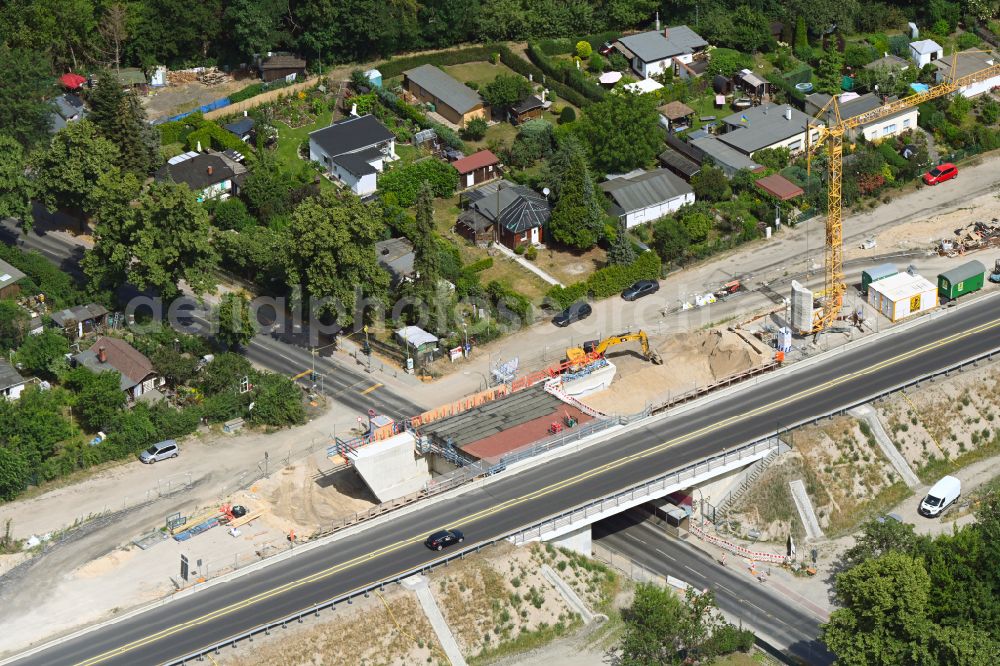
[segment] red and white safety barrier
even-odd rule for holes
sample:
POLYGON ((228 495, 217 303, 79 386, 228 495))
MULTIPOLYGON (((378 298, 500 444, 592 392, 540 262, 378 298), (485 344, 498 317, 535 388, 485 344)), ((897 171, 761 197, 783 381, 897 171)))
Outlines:
POLYGON ((699 538, 707 542, 752 561, 765 561, 780 564, 784 564, 788 558, 784 555, 755 551, 743 547, 707 533, 696 526, 691 525, 688 530, 699 538))

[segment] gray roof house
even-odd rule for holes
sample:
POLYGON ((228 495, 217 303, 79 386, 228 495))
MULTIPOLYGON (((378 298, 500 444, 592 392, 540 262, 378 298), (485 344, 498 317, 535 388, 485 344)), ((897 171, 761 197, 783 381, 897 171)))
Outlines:
POLYGON ((551 216, 551 206, 544 196, 525 186, 503 180, 490 183, 462 195, 467 209, 458 217, 458 223, 475 241, 496 240, 513 249, 522 244, 535 244, 541 242, 543 231, 551 216))
POLYGON ((24 273, 7 262, 0 260, 0 298, 14 298, 20 291, 20 286, 15 283, 26 277, 24 273))
POLYGON ((400 237, 375 242, 375 247, 378 264, 390 274, 393 288, 403 282, 412 280, 414 276, 414 264, 415 256, 412 244, 406 237, 400 237))
POLYGON ((54 111, 50 116, 51 122, 49 131, 53 134, 66 127, 69 123, 77 121, 86 117, 87 112, 82 100, 78 95, 71 93, 67 93, 53 99, 54 111))
POLYGON ((420 102, 432 105, 436 112, 452 123, 460 125, 477 116, 485 116, 484 102, 478 93, 449 75, 434 65, 426 64, 403 72, 403 87, 420 102))
MULTIPOLYGON (((966 50, 956 53, 955 72, 952 72, 952 62, 951 58, 935 60, 933 64, 937 67, 936 82, 941 83, 950 80, 954 77, 959 78, 993 67, 1000 62, 1000 58, 995 52, 989 51, 966 50)), ((994 76, 960 88, 960 93, 968 99, 991 90, 1000 85, 1000 76, 994 76)))
MULTIPOLYGON (((717 137, 720 141, 749 156, 760 149, 787 147, 794 153, 800 152, 806 148, 806 128, 811 122, 811 117, 799 110, 788 105, 763 105, 736 112, 722 119, 727 131, 717 137)), ((818 131, 813 129, 809 141, 818 140, 818 131)))
POLYGON ((694 203, 695 197, 693 190, 689 184, 668 169, 657 169, 650 171, 640 171, 610 179, 599 186, 607 194, 612 202, 609 212, 625 222, 627 227, 658 219, 676 210, 684 205, 694 203))
POLYGON ((361 116, 352 116, 333 123, 329 126, 309 133, 310 159, 321 164, 330 177, 345 184, 356 194, 363 197, 375 193, 377 185, 377 174, 382 172, 386 164, 397 159, 394 150, 395 135, 371 114, 361 116))
POLYGON ((228 198, 232 194, 237 194, 240 187, 248 172, 247 168, 226 154, 213 151, 202 153, 192 151, 170 159, 167 163, 155 172, 154 179, 160 182, 172 182, 185 184, 196 194, 199 201, 228 198))
POLYGON ((864 69, 874 70, 882 68, 885 68, 891 71, 903 71, 909 68, 910 62, 905 59, 895 55, 886 53, 883 57, 877 59, 863 66, 864 69))
MULTIPOLYGON (((919 112, 915 106, 861 125, 848 131, 846 138, 853 141, 861 134, 868 140, 885 138, 912 129, 916 129, 919 112)), ((883 98, 873 93, 858 95, 854 93, 845 93, 840 96, 838 103, 841 118, 848 119, 879 109, 883 104, 883 98)), ((806 97, 806 112, 814 116, 828 103, 831 97, 823 93, 814 93, 806 97)), ((827 123, 835 120, 832 110, 827 110, 827 123)), ((897 97, 885 97, 885 103, 896 101, 897 97)))
POLYGON ((621 37, 614 45, 617 50, 629 59, 635 72, 644 78, 648 78, 663 71, 668 67, 673 66, 673 59, 677 58, 681 63, 691 63, 694 54, 707 48, 708 44, 705 40, 686 25, 683 25, 621 37))
POLYGON ((7 360, 0 358, 0 398, 5 398, 8 400, 15 400, 19 398, 22 391, 27 382, 7 360))
POLYGON ((731 177, 738 171, 742 169, 757 170, 760 166, 744 153, 730 146, 713 136, 709 136, 692 140, 690 144, 703 154, 703 158, 710 158, 714 164, 723 170, 727 177, 731 177))

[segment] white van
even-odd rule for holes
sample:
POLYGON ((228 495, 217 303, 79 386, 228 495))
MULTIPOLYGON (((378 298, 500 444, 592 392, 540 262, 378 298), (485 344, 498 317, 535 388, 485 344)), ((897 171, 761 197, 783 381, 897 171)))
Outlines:
POLYGON ((961 495, 961 481, 953 476, 945 476, 934 485, 919 506, 919 514, 930 517, 938 516, 961 495))

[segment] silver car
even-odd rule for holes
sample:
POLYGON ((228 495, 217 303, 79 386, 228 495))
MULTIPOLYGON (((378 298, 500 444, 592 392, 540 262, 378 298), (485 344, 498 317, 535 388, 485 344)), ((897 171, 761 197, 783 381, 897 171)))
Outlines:
POLYGON ((179 453, 179 448, 175 440, 165 440, 153 445, 146 450, 140 453, 139 458, 144 463, 151 464, 158 461, 176 457, 179 453))

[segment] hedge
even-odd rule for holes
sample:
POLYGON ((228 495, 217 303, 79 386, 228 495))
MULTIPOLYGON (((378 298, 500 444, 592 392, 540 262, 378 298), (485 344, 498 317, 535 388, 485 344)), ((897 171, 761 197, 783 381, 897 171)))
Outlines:
POLYGON ((578 41, 587 41, 595 52, 599 50, 606 42, 612 42, 620 36, 620 33, 616 31, 606 31, 604 32, 584 36, 580 39, 574 40, 570 38, 548 38, 539 40, 538 46, 544 54, 549 56, 571 54, 575 52, 575 46, 578 41))
POLYGON ((783 74, 782 77, 787 83, 793 86, 799 83, 803 83, 811 81, 813 72, 812 68, 806 64, 802 64, 799 68, 783 74))
MULTIPOLYGON (((505 45, 500 45, 496 48, 500 54, 501 62, 516 72, 526 77, 530 75, 538 82, 542 81, 545 75, 543 71, 533 64, 520 57, 505 45)), ((550 79, 544 84, 554 91, 564 100, 578 107, 583 107, 590 103, 589 99, 572 88, 555 79, 550 79)))
POLYGON ((268 83, 263 82, 259 82, 248 85, 235 93, 229 96, 230 103, 233 104, 249 99, 268 91, 283 88, 298 82, 299 81, 286 81, 283 79, 279 79, 268 83))
POLYGON ((469 273, 476 273, 481 272, 490 268, 493 266, 493 257, 487 257, 469 264, 463 268, 463 271, 469 273))
POLYGON ((161 139, 161 145, 166 145, 183 142, 188 150, 196 150, 200 142, 203 149, 212 148, 218 150, 231 149, 246 155, 251 154, 242 140, 213 121, 207 120, 198 112, 178 121, 164 123, 158 126, 161 139))
POLYGON ((642 253, 635 261, 627 265, 615 265, 606 267, 595 272, 584 281, 575 283, 567 287, 555 286, 547 291, 546 297, 559 307, 564 308, 581 299, 588 297, 599 299, 617 294, 636 281, 647 279, 659 279, 661 270, 661 260, 655 252, 649 251, 642 253))
POLYGON ((83 293, 76 287, 71 276, 47 260, 37 251, 24 251, 17 247, 0 243, 0 259, 21 271, 28 277, 22 284, 26 292, 44 293, 49 306, 56 310, 82 304, 85 300, 83 293))
POLYGON ((396 59, 391 59, 380 64, 376 67, 381 73, 384 80, 400 75, 405 71, 426 64, 442 66, 461 64, 477 61, 489 61, 494 50, 485 45, 467 48, 405 57, 396 59))
POLYGON ((434 129, 439 139, 450 148, 466 152, 467 148, 457 133, 449 127, 430 120, 426 114, 418 108, 403 101, 400 97, 389 91, 378 87, 375 91, 383 105, 401 117, 412 121, 422 129, 434 129))
POLYGON ((790 102, 794 103, 801 111, 805 106, 805 95, 792 84, 787 81, 781 76, 774 72, 765 75, 766 80, 777 88, 783 90, 788 96, 790 102))
POLYGON ((583 72, 575 67, 561 67, 552 62, 542 51, 537 44, 529 43, 527 50, 527 54, 530 60, 549 77, 567 85, 592 101, 601 101, 607 93, 605 89, 589 80, 583 72))

